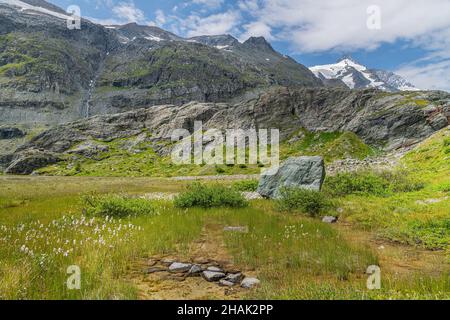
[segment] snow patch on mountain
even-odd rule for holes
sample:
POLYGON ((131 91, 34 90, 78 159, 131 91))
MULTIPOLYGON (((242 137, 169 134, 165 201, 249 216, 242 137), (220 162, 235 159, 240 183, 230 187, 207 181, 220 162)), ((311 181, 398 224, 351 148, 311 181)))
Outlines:
POLYGON ((40 6, 35 6, 19 0, 0 0, 0 4, 6 4, 18 9, 19 10, 27 14, 44 14, 49 15, 55 17, 59 19, 65 19, 63 20, 71 19, 71 16, 54 11, 48 9, 40 6))

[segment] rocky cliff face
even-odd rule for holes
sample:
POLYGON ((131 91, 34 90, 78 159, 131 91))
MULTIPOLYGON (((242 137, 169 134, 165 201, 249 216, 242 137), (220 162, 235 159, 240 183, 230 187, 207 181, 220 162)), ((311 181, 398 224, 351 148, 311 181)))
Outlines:
POLYGON ((293 60, 278 53, 262 38, 252 38, 242 44, 230 36, 201 37, 185 39, 158 28, 133 24, 106 27, 82 20, 81 30, 68 30, 64 11, 41 0, 10 1, 0 1, 0 123, 34 123, 55 124, 99 114, 109 114, 165 103, 180 105, 190 101, 211 102, 227 101, 252 89, 276 85, 322 86, 321 82, 306 68, 293 60))
POLYGON ((303 127, 311 131, 350 131, 356 133, 367 143, 387 150, 391 150, 409 146, 421 141, 436 131, 449 125, 450 113, 450 94, 439 92, 429 92, 385 94, 375 90, 352 91, 344 89, 316 88, 317 89, 280 87, 272 89, 256 98, 234 104, 220 103, 189 103, 182 106, 166 105, 140 109, 118 114, 97 116, 56 127, 40 134, 1 161, 9 173, 28 173, 33 170, 46 165, 43 159, 48 158, 48 164, 58 161, 59 157, 72 152, 74 148, 82 144, 84 149, 91 144, 97 151, 96 142, 107 142, 121 138, 138 137, 145 132, 150 134, 143 137, 161 154, 167 154, 170 150, 170 138, 173 130, 182 128, 193 132, 194 121, 202 121, 205 129, 215 129, 224 130, 232 128, 248 129, 253 128, 280 128, 281 139, 285 139, 303 127))

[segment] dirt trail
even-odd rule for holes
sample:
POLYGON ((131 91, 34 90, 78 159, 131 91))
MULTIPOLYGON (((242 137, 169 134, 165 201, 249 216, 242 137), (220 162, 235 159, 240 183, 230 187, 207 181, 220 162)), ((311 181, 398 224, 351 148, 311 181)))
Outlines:
POLYGON ((217 266, 229 272, 243 272, 247 276, 254 276, 255 273, 240 269, 232 264, 232 259, 226 249, 222 234, 223 232, 223 226, 208 224, 204 228, 201 236, 198 240, 193 242, 187 254, 181 255, 176 255, 156 256, 151 258, 149 263, 149 259, 143 259, 134 267, 130 276, 132 281, 137 287, 139 291, 138 299, 147 300, 166 300, 170 299, 179 300, 208 300, 212 299, 229 300, 237 300, 242 298, 248 291, 237 286, 230 288, 221 287, 216 283, 211 283, 206 281, 201 277, 182 277, 165 271, 149 274, 145 274, 145 270, 152 266, 155 260, 173 260, 179 262, 202 263, 206 266, 217 266))
POLYGON ((335 226, 347 242, 362 245, 367 245, 373 249, 378 255, 382 271, 393 275, 406 276, 415 274, 430 275, 439 275, 446 271, 449 267, 446 261, 446 252, 442 251, 432 251, 379 239, 372 233, 357 229, 350 224, 344 223, 338 223, 335 226))

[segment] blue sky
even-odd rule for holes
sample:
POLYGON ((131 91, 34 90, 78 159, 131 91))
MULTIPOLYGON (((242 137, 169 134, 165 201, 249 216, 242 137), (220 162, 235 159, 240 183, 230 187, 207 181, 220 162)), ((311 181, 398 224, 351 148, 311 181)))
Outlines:
POLYGON ((250 36, 264 36, 270 41, 276 50, 289 55, 306 66, 333 63, 344 54, 350 54, 357 60, 371 68, 385 69, 399 73, 417 86, 424 89, 441 89, 450 91, 450 0, 271 0, 189 0, 185 1, 171 0, 160 1, 152 0, 49 0, 64 9, 73 4, 80 5, 82 16, 103 24, 122 24, 130 22, 154 25, 186 37, 204 34, 219 34, 228 33, 243 41, 250 36))

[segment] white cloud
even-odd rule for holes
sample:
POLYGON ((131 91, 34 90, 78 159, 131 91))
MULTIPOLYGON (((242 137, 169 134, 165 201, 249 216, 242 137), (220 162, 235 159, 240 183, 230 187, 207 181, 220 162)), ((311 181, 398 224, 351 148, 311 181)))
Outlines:
POLYGON ((450 91, 450 59, 446 59, 444 60, 424 65, 418 65, 414 63, 404 66, 397 70, 395 72, 403 77, 412 83, 417 87, 422 89, 437 90, 441 90, 450 91))
POLYGON ((438 88, 450 90, 449 76, 450 72, 450 1, 446 0, 339 0, 327 1, 305 0, 241 0, 238 4, 239 9, 249 14, 251 21, 243 26, 244 31, 241 37, 247 37, 251 35, 264 35, 288 42, 294 51, 306 53, 333 51, 349 52, 353 50, 374 50, 384 43, 394 43, 400 40, 427 51, 429 54, 420 61, 415 61, 404 65, 396 71, 421 88, 432 89, 438 88), (367 27, 368 16, 367 9, 374 5, 378 5, 381 11, 381 30, 372 30, 367 27))
POLYGON ((121 2, 117 5, 112 8, 112 10, 115 16, 120 20, 121 20, 125 21, 129 23, 132 22, 141 23, 145 21, 145 15, 143 11, 135 6, 134 2, 130 1, 131 2, 121 2))
POLYGON ((204 17, 197 15, 191 15, 184 19, 179 19, 181 24, 180 28, 185 31, 188 37, 191 37, 201 35, 214 35, 232 33, 234 32, 236 27, 239 25, 241 16, 238 11, 228 11, 223 13, 215 14, 204 17))
POLYGON ((210 8, 219 8, 222 4, 223 6, 224 0, 192 0, 193 5, 194 4, 197 4, 206 6, 210 8))
POLYGON ((242 34, 239 37, 241 41, 245 41, 246 40, 252 36, 260 36, 264 37, 268 40, 275 40, 275 38, 272 34, 272 30, 271 27, 264 23, 260 21, 257 21, 250 23, 243 26, 246 31, 242 34))

